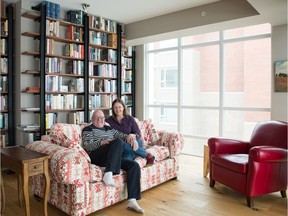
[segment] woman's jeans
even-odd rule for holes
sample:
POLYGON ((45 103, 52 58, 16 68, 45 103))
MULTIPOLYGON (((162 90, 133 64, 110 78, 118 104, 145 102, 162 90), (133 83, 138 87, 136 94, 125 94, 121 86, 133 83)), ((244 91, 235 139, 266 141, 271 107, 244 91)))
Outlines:
POLYGON ((122 158, 133 160, 137 157, 135 156, 141 156, 139 157, 145 158, 147 157, 147 153, 143 148, 143 144, 141 139, 137 139, 138 145, 140 147, 136 150, 138 151, 134 151, 130 144, 126 142, 124 142, 122 158))

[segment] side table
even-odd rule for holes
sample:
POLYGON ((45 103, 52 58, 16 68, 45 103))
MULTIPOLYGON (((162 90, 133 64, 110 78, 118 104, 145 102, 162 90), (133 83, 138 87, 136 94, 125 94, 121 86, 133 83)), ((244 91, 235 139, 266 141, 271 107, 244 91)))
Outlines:
MULTIPOLYGON (((30 209, 28 187, 28 181, 29 177, 40 174, 44 174, 45 180, 45 189, 43 215, 46 216, 48 215, 47 211, 48 191, 49 193, 50 182, 48 170, 48 165, 49 155, 42 154, 22 147, 14 146, 12 147, 8 147, 1 149, 1 166, 9 169, 13 171, 18 174, 18 182, 19 198, 18 196, 20 206, 22 206, 22 198, 24 194, 26 216, 30 216, 30 209)), ((1 188, 3 189, 3 183, 5 182, 1 181, 1 188)), ((4 206, 1 206, 1 211, 4 211, 4 206)), ((5 197, 4 191, 0 192, 4 195, 3 200, 5 197)), ((3 205, 6 201, 4 200, 3 205)))
POLYGON ((208 145, 204 145, 204 151, 203 166, 203 176, 206 177, 207 177, 207 176, 209 172, 209 149, 208 145))

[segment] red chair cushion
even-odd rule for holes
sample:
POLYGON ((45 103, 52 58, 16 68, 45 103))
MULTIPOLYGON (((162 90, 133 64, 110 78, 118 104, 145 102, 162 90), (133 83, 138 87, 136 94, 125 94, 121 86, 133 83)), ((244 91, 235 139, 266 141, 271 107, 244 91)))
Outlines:
POLYGON ((248 154, 233 154, 231 155, 222 154, 218 155, 212 155, 211 158, 212 162, 218 165, 234 171, 241 173, 247 173, 248 161, 248 154))

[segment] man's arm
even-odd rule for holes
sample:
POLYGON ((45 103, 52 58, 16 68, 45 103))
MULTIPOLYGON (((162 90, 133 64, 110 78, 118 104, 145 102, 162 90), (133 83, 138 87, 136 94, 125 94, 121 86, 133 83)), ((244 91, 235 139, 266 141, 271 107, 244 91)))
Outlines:
POLYGON ((100 134, 97 133, 97 130, 91 130, 93 129, 89 126, 88 126, 84 128, 82 132, 82 143, 85 150, 89 153, 94 150, 100 147, 101 145, 102 138, 101 138, 100 134))

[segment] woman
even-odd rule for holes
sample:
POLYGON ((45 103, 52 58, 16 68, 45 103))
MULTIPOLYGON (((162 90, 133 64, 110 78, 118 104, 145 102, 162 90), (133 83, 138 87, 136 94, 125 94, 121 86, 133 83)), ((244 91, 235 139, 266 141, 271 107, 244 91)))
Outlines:
POLYGON ((118 98, 119 99, 115 99, 112 103, 112 116, 106 119, 106 122, 113 128, 125 134, 135 134, 135 136, 131 139, 135 139, 133 140, 127 140, 128 143, 136 143, 132 146, 133 145, 125 145, 123 151, 123 157, 129 159, 134 160, 136 156, 139 156, 147 159, 147 165, 151 165, 154 164, 155 157, 149 153, 144 150, 142 146, 142 141, 140 137, 140 131, 137 124, 135 120, 132 116, 130 116, 128 112, 125 104, 124 101, 118 98), (134 146, 137 146, 136 141, 138 144, 138 148, 134 146))

